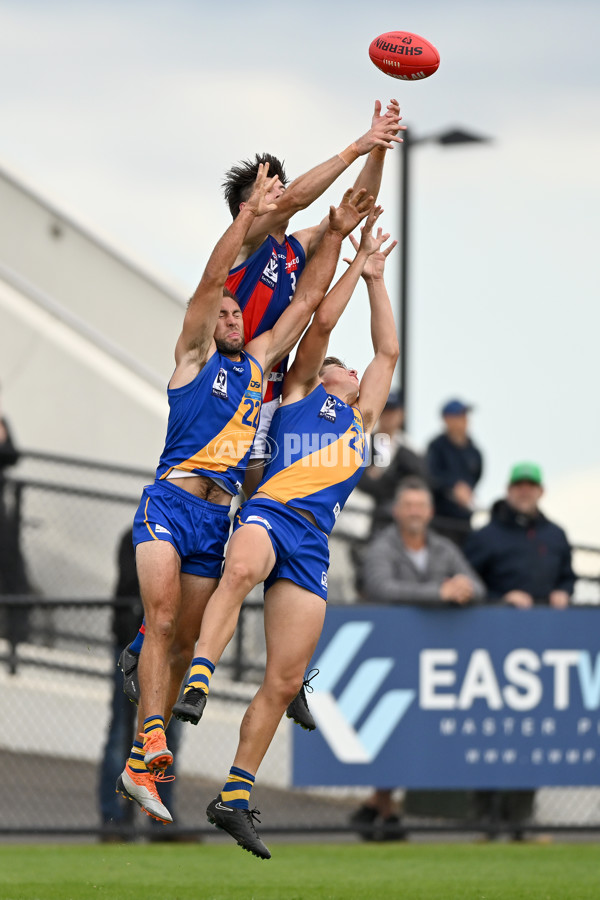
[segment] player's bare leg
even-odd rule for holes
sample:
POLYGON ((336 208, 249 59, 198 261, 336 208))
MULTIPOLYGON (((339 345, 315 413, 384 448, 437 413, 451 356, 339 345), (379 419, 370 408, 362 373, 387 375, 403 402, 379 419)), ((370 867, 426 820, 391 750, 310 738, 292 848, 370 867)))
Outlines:
POLYGON ((302 684, 306 668, 316 648, 322 629, 326 608, 326 602, 320 597, 285 579, 276 582, 266 593, 264 610, 267 658, 264 680, 245 714, 240 731, 240 740, 234 764, 255 774, 270 744, 281 719, 289 703, 293 700, 302 684))
POLYGON ((140 699, 138 709, 138 733, 123 771, 117 782, 117 788, 124 796, 137 802, 147 814, 165 823, 173 821, 171 815, 160 799, 155 782, 165 780, 164 769, 173 762, 173 757, 166 744, 164 713, 170 682, 169 657, 181 604, 180 567, 179 556, 171 544, 161 541, 139 543, 136 552, 136 563, 146 619, 146 635, 139 662, 140 699))
POLYGON ((218 579, 197 576, 187 573, 182 573, 180 578, 181 590, 181 603, 175 636, 169 653, 170 679, 164 715, 166 725, 170 719, 172 707, 179 695, 183 681, 194 655, 195 644, 200 632, 202 620, 207 605, 218 584, 218 579))
POLYGON ((250 524, 239 528, 231 537, 227 551, 224 571, 219 585, 206 606, 194 656, 195 662, 189 679, 180 698, 173 707, 173 713, 178 719, 197 724, 203 713, 208 694, 210 678, 215 667, 234 633, 243 601, 251 590, 268 576, 275 563, 275 554, 268 534, 262 526, 250 524))
POLYGON ((265 597, 265 628, 267 647, 267 662, 264 680, 243 718, 240 731, 240 740, 234 763, 221 793, 207 807, 209 821, 228 832, 245 849, 262 858, 270 858, 270 852, 261 840, 253 823, 258 811, 249 809, 249 800, 256 772, 271 742, 285 709, 298 692, 307 665, 314 652, 322 629, 326 605, 322 598, 282 578, 270 588, 265 597))

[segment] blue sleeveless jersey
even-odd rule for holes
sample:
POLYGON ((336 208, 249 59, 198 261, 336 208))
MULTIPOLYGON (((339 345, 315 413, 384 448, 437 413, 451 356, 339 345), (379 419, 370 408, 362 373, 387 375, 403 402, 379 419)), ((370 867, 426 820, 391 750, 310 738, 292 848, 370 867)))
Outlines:
MULTIPOLYGON (((292 300, 297 282, 305 266, 305 255, 301 244, 292 236, 286 236, 281 245, 270 235, 244 263, 230 271, 225 287, 236 296, 242 310, 246 343, 266 331, 271 329, 292 300)), ((282 390, 283 377, 287 369, 287 358, 277 365, 269 375, 265 402, 279 397, 282 390)))
POLYGON ((258 424, 262 402, 263 372, 258 362, 247 353, 242 352, 240 361, 233 361, 216 351, 192 382, 182 387, 167 389, 170 408, 165 445, 156 473, 157 479, 164 479, 176 471, 180 471, 214 478, 235 495, 241 486, 258 424))
POLYGON ((263 479, 257 489, 272 499, 296 508, 311 512, 319 528, 326 534, 330 533, 340 512, 362 474, 366 459, 364 427, 361 412, 326 392, 321 383, 306 397, 292 404, 280 406, 275 412, 269 433, 270 444, 278 449, 267 465, 263 479))

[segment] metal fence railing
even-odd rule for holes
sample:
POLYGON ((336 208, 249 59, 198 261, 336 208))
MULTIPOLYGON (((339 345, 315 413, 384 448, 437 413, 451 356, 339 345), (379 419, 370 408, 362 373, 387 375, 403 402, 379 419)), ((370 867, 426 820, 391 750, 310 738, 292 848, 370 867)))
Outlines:
MULTIPOLYGON (((5 485, 3 506, 7 523, 0 567, 11 566, 9 577, 0 575, 0 708, 3 725, 1 736, 0 834, 102 834, 101 784, 107 757, 106 739, 121 676, 115 677, 116 646, 112 622, 117 608, 135 607, 136 598, 114 600, 119 540, 130 526, 143 484, 152 479, 152 473, 41 454, 25 454, 5 485)), ((211 713, 198 729, 176 724, 179 768, 173 800, 177 824, 171 835, 212 833, 202 812, 224 781, 223 763, 233 757, 241 716, 260 679, 265 660, 261 592, 256 590, 243 607, 239 628, 211 684, 211 713)), ((292 724, 284 719, 262 768, 255 793, 263 815, 263 831, 342 831, 350 829, 349 816, 366 793, 357 789, 299 790, 290 787, 292 724)), ((472 795, 447 793, 405 797, 404 825, 409 831, 455 829, 495 830, 494 820, 477 820, 472 795)), ((600 789, 540 789, 528 829, 600 829, 600 789)), ((332 537, 331 602, 350 603, 356 599, 350 549, 364 538, 366 511, 350 503, 332 537)), ((600 588, 600 548, 578 548, 575 553, 579 600, 598 603, 600 588)), ((158 835, 136 808, 117 829, 127 836, 158 835)), ((135 707, 129 706, 127 735, 114 751, 118 760, 124 757, 134 726, 135 707)))

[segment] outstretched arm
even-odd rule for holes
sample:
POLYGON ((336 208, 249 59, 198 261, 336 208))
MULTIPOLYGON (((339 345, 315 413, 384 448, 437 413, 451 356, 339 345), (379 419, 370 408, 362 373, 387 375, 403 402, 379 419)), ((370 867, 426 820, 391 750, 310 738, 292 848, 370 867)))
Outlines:
POLYGON ((318 375, 327 352, 330 335, 346 307, 370 256, 380 250, 382 244, 389 238, 389 234, 383 234, 380 227, 375 237, 372 233, 372 229, 382 211, 382 207, 373 207, 362 229, 360 245, 354 240, 356 254, 353 260, 345 259, 349 267, 320 304, 311 322, 298 347, 294 361, 284 381, 284 395, 286 399, 305 396, 318 383, 318 375))
POLYGON ((264 361, 263 369, 268 372, 273 365, 285 357, 296 344, 309 322, 312 315, 326 293, 335 272, 342 241, 368 214, 373 205, 373 197, 366 197, 363 189, 355 192, 350 188, 345 194, 339 207, 330 207, 328 227, 313 258, 304 271, 299 281, 292 301, 271 330, 263 333, 247 345, 247 350, 260 361, 264 361))
POLYGON ((399 353, 399 347, 394 318, 388 293, 385 285, 384 274, 386 258, 396 245, 395 240, 385 251, 376 253, 371 256, 363 271, 363 276, 367 284, 371 313, 371 334, 375 356, 367 368, 361 381, 357 403, 362 413, 365 431, 370 432, 380 416, 388 396, 399 353))
MULTIPOLYGON (((392 100, 385 114, 381 116, 381 103, 376 101, 370 129, 344 150, 295 179, 277 201, 277 212, 265 216, 255 222, 249 232, 245 245, 249 253, 263 241, 268 234, 277 234, 285 229, 291 217, 314 202, 359 156, 363 156, 378 148, 380 153, 378 163, 368 160, 369 168, 381 166, 386 150, 392 147, 394 142, 401 142, 401 138, 397 137, 400 119, 397 101, 392 100)), ((305 251, 314 252, 320 238, 327 228, 327 218, 318 226, 296 234, 305 251)), ((366 183, 372 180, 377 190, 381 179, 381 171, 378 177, 369 178, 355 188, 365 187, 368 194, 375 194, 366 183)))
MULTIPOLYGON (((390 141, 387 147, 379 143, 369 151, 364 164, 354 184, 354 190, 363 188, 376 199, 380 188, 386 152, 393 147, 392 140, 396 142, 402 142, 402 138, 397 136, 398 131, 405 130, 406 126, 396 124, 401 121, 400 108, 397 100, 392 99, 385 113, 381 114, 382 107, 380 102, 376 100, 372 124, 372 130, 379 128, 388 127, 395 121, 394 132, 390 131, 390 141)), ((303 245, 307 258, 311 256, 327 224, 326 218, 320 224, 294 233, 295 238, 303 245)), ((350 162, 354 158, 358 148, 358 142, 342 152, 341 156, 350 162)))
POLYGON ((268 178, 268 164, 260 166, 254 189, 246 205, 217 243, 211 254, 199 283, 189 303, 175 351, 176 367, 185 366, 187 361, 190 365, 203 364, 210 348, 223 296, 224 285, 230 269, 236 259, 248 230, 256 218, 275 208, 275 203, 266 203, 265 196, 276 178, 268 178))

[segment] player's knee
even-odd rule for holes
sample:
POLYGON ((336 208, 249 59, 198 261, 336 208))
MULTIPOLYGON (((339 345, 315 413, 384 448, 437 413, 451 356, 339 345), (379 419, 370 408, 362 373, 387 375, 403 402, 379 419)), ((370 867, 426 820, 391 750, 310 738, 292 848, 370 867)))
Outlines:
POLYGON ((173 641, 175 633, 175 628, 176 622, 174 614, 165 611, 152 618, 146 617, 146 633, 151 632, 156 637, 161 640, 173 641))
POLYGON ((303 679, 303 671, 296 672, 291 672, 281 673, 271 680, 271 690, 277 693, 280 704, 285 707, 296 697, 302 685, 303 679))
POLYGON ((222 586, 224 581, 227 587, 231 590, 243 592, 244 596, 257 582, 256 572, 253 565, 245 560, 235 560, 226 566, 222 581, 222 586))

